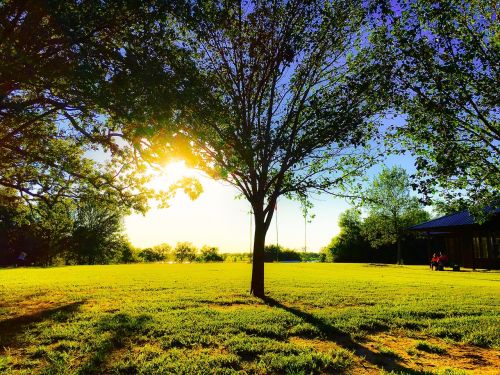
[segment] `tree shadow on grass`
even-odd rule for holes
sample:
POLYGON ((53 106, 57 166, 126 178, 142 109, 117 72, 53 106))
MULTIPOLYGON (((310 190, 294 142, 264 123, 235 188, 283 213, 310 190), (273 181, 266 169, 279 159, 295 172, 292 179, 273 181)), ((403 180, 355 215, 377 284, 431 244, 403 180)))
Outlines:
POLYGON ((351 336, 339 330, 319 317, 296 308, 284 305, 272 297, 266 296, 263 300, 268 306, 280 308, 292 314, 306 322, 312 325, 321 332, 326 339, 346 349, 353 351, 356 356, 365 358, 366 361, 373 365, 388 371, 400 372, 409 375, 428 374, 428 372, 424 372, 405 367, 397 358, 374 352, 368 348, 354 341, 351 336))
POLYGON ((151 316, 143 314, 135 317, 125 313, 120 313, 106 316, 97 322, 96 327, 96 336, 100 335, 104 335, 106 339, 100 340, 97 339, 91 355, 81 366, 78 371, 79 374, 93 374, 103 372, 103 366, 110 361, 114 353, 122 349, 127 347, 131 340, 141 334, 148 323, 152 321, 151 316))
POLYGON ((28 326, 50 319, 66 319, 73 315, 77 312, 84 301, 78 301, 51 308, 41 309, 32 313, 0 321, 0 348, 12 346, 16 346, 18 337, 24 332, 28 326))

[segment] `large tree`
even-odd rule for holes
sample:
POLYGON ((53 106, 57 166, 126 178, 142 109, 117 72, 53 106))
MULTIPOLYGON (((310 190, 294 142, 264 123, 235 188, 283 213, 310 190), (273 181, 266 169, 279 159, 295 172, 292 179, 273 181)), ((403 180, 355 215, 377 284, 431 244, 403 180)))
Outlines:
POLYGON ((419 223, 429 219, 429 214, 422 209, 417 197, 411 194, 411 190, 410 180, 406 170, 400 167, 394 167, 389 169, 385 168, 373 180, 370 187, 366 189, 363 195, 363 205, 369 210, 369 216, 365 219, 361 228, 363 236, 368 239, 373 247, 377 247, 387 244, 397 244, 397 264, 402 264, 402 252, 401 245, 403 237, 408 227, 419 223))
POLYGON ((182 1, 82 1, 56 0, 34 1, 7 0, 0 3, 0 186, 17 189, 25 198, 46 201, 78 197, 86 184, 96 189, 107 190, 108 194, 121 197, 123 202, 141 209, 145 203, 141 181, 136 181, 131 151, 116 137, 122 137, 125 124, 156 118, 149 104, 151 100, 162 105, 162 120, 166 120, 178 106, 189 71, 189 60, 182 47, 174 43, 175 33, 168 21, 182 1), (113 160, 113 164, 103 168, 92 161, 87 152, 97 150, 113 160), (162 48, 158 49, 152 41, 162 39, 162 48), (161 21, 163 27, 155 27, 161 21), (151 83, 162 82, 162 86, 151 83))
POLYGON ((498 18, 500 9, 496 1, 466 0, 397 0, 385 2, 386 6, 376 13, 377 39, 381 58, 393 61, 394 104, 399 111, 407 116, 405 124, 397 128, 399 139, 416 157, 418 189, 429 197, 439 194, 448 201, 459 199, 473 206, 483 207, 500 202, 500 26, 498 18))
POLYGON ((255 224, 251 292, 258 297, 264 297, 264 253, 265 239, 278 197, 283 196, 303 197, 310 191, 330 192, 345 185, 350 178, 360 173, 373 159, 366 154, 367 141, 373 130, 373 116, 381 110, 376 93, 385 89, 375 78, 387 69, 382 63, 372 65, 366 61, 363 49, 366 45, 365 12, 360 1, 284 1, 199 1, 182 21, 190 31, 186 36, 197 57, 197 66, 202 73, 204 83, 211 88, 211 95, 193 104, 192 110, 197 116, 183 112, 183 125, 172 130, 159 123, 151 123, 142 133, 151 135, 139 145, 140 150, 150 157, 183 157, 190 166, 202 169, 215 178, 223 179, 236 187, 252 206, 255 224))

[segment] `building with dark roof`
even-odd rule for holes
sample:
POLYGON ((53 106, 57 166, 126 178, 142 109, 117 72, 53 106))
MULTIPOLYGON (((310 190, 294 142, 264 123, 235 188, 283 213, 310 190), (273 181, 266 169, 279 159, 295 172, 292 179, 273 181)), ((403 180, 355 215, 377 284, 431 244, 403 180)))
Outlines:
POLYGON ((467 268, 500 269, 500 208, 497 208, 485 223, 479 224, 469 211, 465 210, 438 218, 410 227, 409 230, 422 232, 428 235, 429 241, 428 253, 429 257, 433 254, 431 253, 442 252, 449 256, 451 262, 467 268))

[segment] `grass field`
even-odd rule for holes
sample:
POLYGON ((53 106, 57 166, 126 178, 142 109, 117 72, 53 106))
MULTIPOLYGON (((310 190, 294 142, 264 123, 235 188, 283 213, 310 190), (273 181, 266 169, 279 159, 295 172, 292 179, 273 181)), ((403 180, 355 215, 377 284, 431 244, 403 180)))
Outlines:
POLYGON ((294 374, 329 373, 460 374, 464 373, 497 374, 500 367, 500 272, 433 272, 422 266, 392 266, 324 264, 266 264, 267 301, 248 296, 250 264, 231 264, 148 264, 0 270, 0 373, 86 374, 91 373, 178 373, 187 374, 222 373, 285 373, 294 374))

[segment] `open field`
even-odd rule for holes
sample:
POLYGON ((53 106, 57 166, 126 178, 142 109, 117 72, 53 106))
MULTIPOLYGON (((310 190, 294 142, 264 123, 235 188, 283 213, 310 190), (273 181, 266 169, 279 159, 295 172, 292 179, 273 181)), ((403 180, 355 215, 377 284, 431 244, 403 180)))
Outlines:
POLYGON ((245 264, 136 264, 131 265, 83 266, 43 269, 0 269, 0 373, 41 373, 48 374, 71 373, 260 373, 376 373, 380 372, 458 374, 464 373, 497 374, 500 368, 500 272, 432 272, 423 266, 392 266, 325 264, 266 264, 266 279, 269 299, 264 302, 248 295, 251 265, 245 264))

